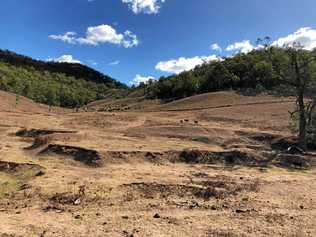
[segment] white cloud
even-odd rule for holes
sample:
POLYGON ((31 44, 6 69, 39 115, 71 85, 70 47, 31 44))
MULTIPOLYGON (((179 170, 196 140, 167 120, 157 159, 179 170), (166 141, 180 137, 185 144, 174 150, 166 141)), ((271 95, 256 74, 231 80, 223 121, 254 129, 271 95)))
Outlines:
MULTIPOLYGON (((295 44, 297 44, 303 47, 303 49, 308 50, 312 50, 316 48, 316 30, 313 29, 309 27, 304 27, 299 29, 295 32, 284 37, 282 37, 273 42, 272 45, 273 46, 279 47, 292 46, 295 44)), ((253 46, 250 42, 249 40, 243 40, 245 41, 235 43, 230 45, 226 48, 226 51, 238 51, 242 53, 246 53, 250 52, 255 49, 261 49, 264 47, 263 45, 253 46)))
POLYGON ((96 46, 96 45, 108 43, 113 44, 120 45, 126 48, 136 47, 139 43, 137 36, 130 31, 126 31, 123 33, 119 33, 112 27, 108 25, 102 24, 104 25, 94 26, 88 27, 85 37, 76 37, 76 32, 67 32, 63 35, 50 35, 49 38, 56 40, 60 40, 67 43, 74 44, 83 44, 92 45, 96 46))
POLYGON ((249 40, 245 40, 241 42, 237 42, 228 46, 226 49, 226 51, 238 51, 242 53, 246 53, 245 54, 250 52, 256 48, 251 44, 249 40))
POLYGON ((210 47, 212 50, 221 52, 222 50, 222 49, 218 43, 215 43, 210 46, 210 47))
POLYGON ((155 80, 155 78, 151 76, 142 76, 138 74, 137 74, 131 83, 132 84, 137 86, 141 83, 146 83, 150 80, 155 80))
POLYGON ((210 55, 212 56, 198 56, 190 58, 181 57, 177 59, 173 59, 168 61, 163 61, 158 63, 155 68, 158 70, 166 72, 179 74, 180 73, 184 71, 188 71, 192 69, 201 64, 213 61, 220 60, 220 58, 215 55, 210 55))
POLYGON ((117 60, 109 63, 107 64, 110 66, 115 66, 121 63, 119 62, 121 61, 117 60))
POLYGON ((130 31, 125 31, 124 34, 124 40, 122 41, 122 45, 126 48, 130 48, 138 45, 139 44, 139 40, 138 40, 137 36, 130 31))
POLYGON ((76 43, 76 37, 75 39, 76 33, 74 32, 67 32, 63 35, 51 35, 48 37, 55 40, 59 40, 67 43, 74 44, 76 43))
POLYGON ((55 58, 50 58, 46 61, 48 61, 63 63, 76 63, 81 64, 81 61, 74 59, 72 55, 62 55, 61 57, 55 58))
POLYGON ((313 50, 316 46, 316 30, 313 29, 309 27, 305 27, 299 29, 295 32, 285 37, 281 38, 277 40, 272 43, 273 46, 281 47, 288 46, 293 46, 294 43, 297 43, 301 45, 304 49, 309 50, 313 50))
POLYGON ((149 14, 157 14, 159 11, 161 6, 162 5, 160 4, 165 2, 165 0, 122 0, 122 2, 128 4, 129 8, 136 14, 142 13, 149 14))

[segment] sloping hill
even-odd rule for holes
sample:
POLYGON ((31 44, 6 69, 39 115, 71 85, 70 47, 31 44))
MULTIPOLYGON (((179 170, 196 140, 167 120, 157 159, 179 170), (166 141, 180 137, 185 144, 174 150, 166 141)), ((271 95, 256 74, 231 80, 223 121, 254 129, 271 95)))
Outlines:
POLYGON ((176 100, 168 103, 164 103, 160 100, 151 100, 144 97, 129 97, 122 99, 109 98, 104 100, 97 101, 90 103, 87 107, 88 109, 102 111, 124 111, 128 110, 139 111, 176 111, 193 110, 208 109, 226 107, 230 107, 247 105, 280 103, 291 102, 295 100, 289 97, 284 98, 267 95, 249 96, 244 96, 234 91, 222 91, 220 92, 207 93, 189 97, 182 99, 176 100))
POLYGON ((45 113, 49 111, 49 107, 45 105, 37 103, 27 98, 22 96, 18 96, 18 98, 16 94, 0 91, 0 112, 19 112, 40 113, 45 113))
POLYGON ((161 101, 159 100, 149 100, 144 97, 126 97, 128 98, 118 99, 107 99, 93 102, 87 105, 88 110, 93 110, 109 112, 118 111, 143 111, 152 110, 157 108, 161 105, 161 101))
POLYGON ((87 66, 82 64, 70 63, 46 62, 38 60, 6 50, 0 50, 0 62, 8 63, 8 64, 20 67, 28 68, 26 67, 32 67, 38 71, 56 73, 62 73, 69 77, 73 77, 77 79, 81 79, 99 84, 104 84, 112 88, 126 88, 127 86, 110 77, 99 72, 87 66))
POLYGON ((114 90, 129 91, 127 86, 86 66, 79 64, 57 63, 39 61, 7 51, 0 51, 0 90, 22 95, 31 99, 37 102, 55 106, 70 107, 80 107, 93 101, 106 98, 108 91, 114 90))
POLYGON ((234 91, 223 91, 221 92, 216 92, 197 95, 174 101, 166 104, 162 104, 158 109, 165 110, 189 110, 213 108, 227 107, 232 106, 245 105, 254 104, 275 103, 292 101, 292 98, 284 98, 266 95, 248 96, 244 96, 234 91))

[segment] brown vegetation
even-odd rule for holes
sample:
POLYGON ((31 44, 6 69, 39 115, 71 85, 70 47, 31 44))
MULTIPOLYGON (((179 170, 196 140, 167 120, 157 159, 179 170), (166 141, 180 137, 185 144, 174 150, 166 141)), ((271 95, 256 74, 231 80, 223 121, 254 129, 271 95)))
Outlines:
POLYGON ((28 112, 27 104, 19 110, 7 111, 4 107, 10 104, 0 105, 0 236, 83 236, 269 236, 315 236, 316 201, 315 152, 301 153, 287 149, 296 143, 288 127, 288 112, 294 105, 291 98, 260 97, 246 97, 227 92, 197 96, 170 104, 149 106, 145 110, 137 109, 126 112, 74 112, 56 113, 33 103, 35 113, 28 112))

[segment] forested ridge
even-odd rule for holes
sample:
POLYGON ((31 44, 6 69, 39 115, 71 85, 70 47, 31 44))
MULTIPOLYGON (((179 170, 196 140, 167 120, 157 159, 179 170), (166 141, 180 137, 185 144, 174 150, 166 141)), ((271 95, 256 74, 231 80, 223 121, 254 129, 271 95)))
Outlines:
MULTIPOLYGON (((225 90, 233 90, 250 91, 254 92, 278 90, 280 92, 284 92, 291 90, 283 81, 278 72, 282 70, 286 74, 288 69, 282 66, 288 59, 288 55, 285 49, 281 48, 268 47, 263 49, 253 51, 247 54, 240 54, 203 64, 190 71, 186 71, 177 75, 172 75, 168 77, 162 77, 157 81, 152 80, 146 85, 140 85, 146 88, 146 94, 148 98, 157 98, 165 100, 171 100, 183 98, 194 95, 204 93, 225 90)), ((313 52, 306 51, 305 54, 312 54, 313 52)))
POLYGON ((123 89, 127 89, 127 86, 93 69, 81 64, 77 64, 50 62, 46 62, 37 60, 8 51, 0 50, 0 89, 6 91, 15 93, 32 99, 37 102, 44 103, 50 105, 68 107, 79 107, 96 100, 103 99, 110 90, 123 89))

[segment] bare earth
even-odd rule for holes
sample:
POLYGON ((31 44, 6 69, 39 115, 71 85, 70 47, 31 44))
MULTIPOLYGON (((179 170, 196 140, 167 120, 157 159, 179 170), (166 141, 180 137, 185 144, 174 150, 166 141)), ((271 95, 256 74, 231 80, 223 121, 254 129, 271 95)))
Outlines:
POLYGON ((213 236, 226 237, 249 236, 316 236, 316 184, 315 155, 311 153, 303 157, 287 154, 270 147, 278 138, 291 136, 288 126, 288 112, 293 106, 292 98, 256 97, 244 97, 231 93, 214 93, 164 105, 158 105, 139 111, 109 113, 101 112, 50 112, 46 106, 36 104, 23 98, 15 108, 15 97, 1 92, 0 119, 0 237, 34 236, 43 237, 70 236, 82 237, 125 236, 213 236))

